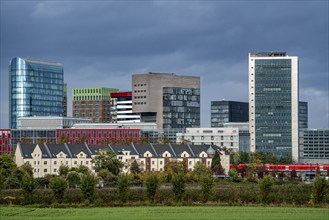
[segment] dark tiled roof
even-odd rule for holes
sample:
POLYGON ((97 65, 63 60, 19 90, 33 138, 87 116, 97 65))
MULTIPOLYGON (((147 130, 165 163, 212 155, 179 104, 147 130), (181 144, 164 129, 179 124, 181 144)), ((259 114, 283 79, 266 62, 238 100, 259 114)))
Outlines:
POLYGON ((163 153, 167 151, 172 155, 173 158, 174 154, 172 150, 168 144, 153 144, 154 148, 157 151, 157 155, 158 153, 159 157, 163 157, 163 153))
POLYGON ((68 147, 71 153, 73 158, 76 158, 78 154, 82 152, 86 154, 87 156, 87 158, 91 158, 91 155, 89 151, 86 147, 85 144, 68 144, 68 147))
POLYGON ((68 156, 66 157, 70 157, 70 155, 66 148, 64 144, 47 144, 47 145, 52 157, 55 158, 56 158, 56 155, 60 153, 61 152, 62 152, 68 156))
POLYGON ((203 151, 207 153, 207 151, 209 147, 209 145, 190 145, 190 147, 194 153, 197 158, 202 151, 203 151))
POLYGON ((97 155, 100 150, 106 150, 104 149, 108 150, 111 150, 109 146, 107 145, 88 145, 88 146, 92 153, 92 155, 97 155))
POLYGON ((19 146, 21 150, 23 158, 32 158, 32 153, 34 150, 36 145, 34 144, 19 144, 19 146))
POLYGON ((186 145, 171 144, 172 147, 178 157, 179 157, 181 153, 183 153, 185 151, 191 156, 193 155, 188 146, 186 145))
POLYGON ((138 151, 137 153, 134 148, 130 145, 111 145, 112 149, 116 152, 115 153, 119 154, 123 151, 128 151, 132 152, 129 154, 134 155, 138 155, 138 151))
POLYGON ((139 155, 143 155, 146 151, 149 151, 154 157, 156 156, 156 152, 154 152, 154 151, 150 144, 136 144, 134 145, 139 154, 139 155))

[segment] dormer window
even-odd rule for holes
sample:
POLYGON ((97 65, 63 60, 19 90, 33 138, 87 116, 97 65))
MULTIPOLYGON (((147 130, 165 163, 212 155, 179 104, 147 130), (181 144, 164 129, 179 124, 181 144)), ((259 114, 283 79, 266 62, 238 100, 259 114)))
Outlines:
POLYGON ((80 156, 83 157, 83 153, 80 153, 80 156))
POLYGON ((147 152, 146 157, 149 157, 149 154, 147 152))
POLYGON ((165 157, 168 157, 167 153, 166 155, 165 153, 165 157))

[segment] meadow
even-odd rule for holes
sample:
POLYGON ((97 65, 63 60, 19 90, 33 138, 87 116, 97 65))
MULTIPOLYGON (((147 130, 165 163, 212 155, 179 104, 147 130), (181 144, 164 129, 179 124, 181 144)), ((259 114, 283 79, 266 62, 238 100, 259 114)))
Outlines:
POLYGON ((0 206, 0 220, 23 220, 31 219, 35 220, 39 219, 46 220, 62 220, 66 219, 70 220, 91 219, 129 219, 158 220, 177 219, 181 220, 188 219, 215 219, 236 220, 241 219, 246 220, 271 219, 275 220, 282 219, 287 220, 291 219, 308 220, 329 220, 329 209, 321 208, 309 208, 287 207, 265 207, 259 206, 255 207, 247 206, 172 206, 130 207, 118 207, 96 208, 38 208, 14 206, 0 206))

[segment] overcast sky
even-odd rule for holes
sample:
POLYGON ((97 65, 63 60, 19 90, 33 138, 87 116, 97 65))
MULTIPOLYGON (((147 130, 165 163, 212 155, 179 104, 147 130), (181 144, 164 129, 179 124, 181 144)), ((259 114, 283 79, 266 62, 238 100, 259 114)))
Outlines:
POLYGON ((328 32, 328 1, 192 1, 64 1, 1 1, 1 37, 0 41, 1 77, 1 107, 1 128, 8 128, 8 64, 10 59, 17 56, 59 62, 64 65, 64 78, 68 85, 69 101, 69 115, 71 115, 71 94, 73 88, 84 87, 110 87, 122 90, 131 90, 131 73, 168 72, 183 75, 201 76, 201 126, 210 126, 210 102, 214 100, 223 100, 248 101, 248 53, 262 51, 285 51, 290 55, 299 57, 300 100, 309 102, 309 128, 329 128, 328 91, 328 51, 329 47, 328 32))

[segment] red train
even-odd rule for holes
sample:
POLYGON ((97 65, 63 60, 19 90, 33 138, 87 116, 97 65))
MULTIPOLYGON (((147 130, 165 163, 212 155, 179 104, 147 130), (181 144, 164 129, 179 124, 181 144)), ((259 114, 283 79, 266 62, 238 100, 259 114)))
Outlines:
MULTIPOLYGON (((256 168, 260 167, 264 167, 265 171, 276 172, 274 171, 286 172, 293 171, 293 170, 301 172, 304 171, 314 171, 327 172, 329 169, 329 164, 254 164, 252 165, 256 168)), ((245 165, 246 166, 248 167, 251 165, 249 164, 240 164, 236 167, 238 169, 243 169, 245 165)), ((231 163, 230 168, 235 168, 232 164, 231 163)))

